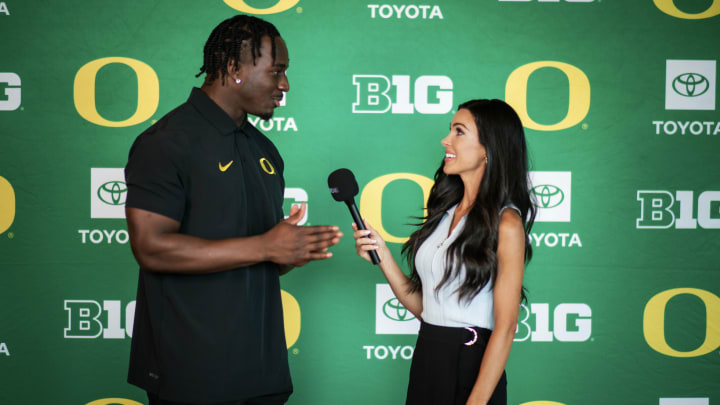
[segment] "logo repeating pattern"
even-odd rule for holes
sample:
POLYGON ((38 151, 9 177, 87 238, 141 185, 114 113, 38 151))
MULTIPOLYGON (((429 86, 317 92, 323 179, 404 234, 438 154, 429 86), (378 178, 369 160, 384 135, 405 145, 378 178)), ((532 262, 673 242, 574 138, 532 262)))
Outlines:
POLYGON ((17 110, 21 104, 21 80, 19 75, 15 73, 0 73, 0 84, 6 86, 4 90, 5 100, 0 100, 0 111, 10 111, 17 110))
MULTIPOLYGON (((306 83, 315 83, 305 61, 298 65, 297 102, 267 121, 251 116, 247 120, 269 136, 288 160, 289 176, 304 178, 316 167, 343 159, 348 140, 374 137, 368 147, 383 150, 374 163, 356 171, 363 180, 362 210, 395 250, 407 238, 407 228, 399 228, 391 218, 423 213, 423 201, 432 186, 432 173, 425 163, 430 154, 417 145, 438 143, 431 132, 442 132, 457 103, 474 97, 503 98, 519 111, 531 151, 542 169, 567 171, 534 172, 530 190, 540 215, 530 239, 536 253, 534 274, 576 288, 567 301, 554 290, 533 289, 532 301, 521 308, 515 343, 550 349, 560 358, 581 352, 613 348, 607 336, 616 336, 616 349, 633 340, 638 360, 682 361, 688 367, 714 360, 720 348, 720 304, 711 265, 693 256, 692 249, 714 251, 716 230, 720 228, 720 191, 713 179, 712 147, 720 134, 720 122, 717 118, 717 55, 712 52, 712 26, 720 17, 720 0, 646 0, 620 3, 600 0, 504 0, 471 3, 431 2, 420 4, 403 1, 356 5, 288 0, 219 0, 210 9, 269 16, 282 32, 305 32, 297 27, 316 26, 315 37, 345 39, 347 28, 338 35, 325 12, 331 9, 358 29, 357 39, 347 45, 363 59, 346 58, 357 70, 338 68, 331 92, 319 87, 312 90, 322 98, 308 98, 306 83), (689 268, 644 268, 639 264, 631 270, 661 275, 663 288, 642 285, 627 292, 629 301, 642 304, 624 307, 631 326, 614 335, 623 324, 612 322, 610 297, 591 301, 595 290, 608 284, 586 285, 589 273, 587 266, 561 280, 547 263, 588 263, 597 257, 592 243, 620 244, 637 236, 674 255, 668 261, 688 260, 689 268), (637 159, 622 169, 631 173, 612 185, 624 190, 611 195, 577 163, 590 154, 607 152, 616 143, 637 159), (638 37, 625 42, 594 21, 617 10, 618 24, 635 24, 640 14, 660 28, 645 40, 654 44, 639 63, 624 53, 637 54, 638 37), (529 21, 523 42, 507 38, 497 42, 496 20, 518 23, 526 14, 547 24, 546 31, 529 21), (645 157, 668 153, 669 167, 645 167, 645 157), (394 197, 394 188, 403 183, 413 188, 413 202, 394 197), (405 43, 412 33, 416 56, 401 47, 396 58, 392 46, 405 43), (594 226, 585 252, 578 233, 590 224, 594 226), (565 52, 564 44, 593 52, 565 52), (599 42, 606 38, 614 44, 610 53, 599 42), (607 215, 608 201, 623 207, 607 215), (549 71, 563 80, 544 83, 549 71), (637 135, 635 118, 642 126, 647 138, 637 135), (648 118, 646 108, 665 115, 648 118), (619 9, 627 9, 632 19, 623 19, 619 9), (564 148, 577 148, 577 154, 562 153, 564 148), (562 247, 574 248, 570 253, 550 249, 562 247), (291 115, 296 112, 306 121, 297 122, 291 115), (608 115, 612 104, 621 114, 608 115), (485 40, 499 46, 479 47, 485 40)), ((79 156, 70 171, 84 173, 92 166, 121 163, 131 139, 172 107, 175 67, 147 52, 155 45, 140 41, 132 47, 120 46, 120 56, 99 48, 57 49, 64 56, 44 78, 33 73, 25 55, 7 59, 0 75, 0 156, 0 248, 11 264, 28 256, 29 236, 44 231, 35 212, 45 207, 32 204, 47 188, 68 190, 86 204, 66 207, 89 222, 74 237, 88 245, 128 244, 123 218, 127 189, 121 169, 91 168, 89 188, 86 175, 51 184, 34 180, 38 159, 54 170, 57 161, 35 153, 42 146, 33 130, 43 131, 48 147, 68 141, 93 144, 89 158, 58 147, 57 157, 79 156), (117 108, 106 105, 109 85, 117 108), (59 114, 74 106, 78 114, 59 114), (116 84, 120 70, 129 76, 116 84), (51 77, 54 86, 42 86, 51 77)), ((386 289, 375 288, 375 324, 339 328, 313 321, 313 327, 341 337, 331 345, 300 337, 300 304, 291 296, 282 294, 289 354, 299 365, 321 350, 335 351, 353 359, 408 362, 413 356, 417 319, 386 289)), ((100 262, 104 280, 87 284, 85 298, 52 303, 51 316, 68 322, 48 334, 67 338, 57 357, 100 346, 107 353, 132 335, 133 302, 100 295, 95 290, 110 291, 123 264, 100 262)), ((635 400, 664 405, 710 405, 719 391, 711 384, 698 392, 682 386, 683 377, 669 369, 662 393, 655 388, 640 389, 635 400)), ((19 329, 10 324, 11 335, 0 336, 0 361, 16 361, 24 372, 38 364, 19 329)), ((305 201, 320 220, 334 214, 309 183, 285 189, 284 210, 305 201)), ((592 391, 591 385, 563 389, 554 400, 527 400, 524 405, 574 405, 593 401, 577 391, 592 391)), ((74 30, 112 46, 113 39, 78 12, 74 30)), ((0 14, 13 32, 20 26, 18 2, 0 2, 0 14)), ((13 302, 13 275, 0 280, 10 293, 0 307, 7 316, 25 305, 13 302)), ((365 263, 352 261, 352 283, 377 282, 377 274, 359 273, 365 263)), ((122 398, 82 399, 82 403, 136 405, 140 402, 122 398)), ((288 44, 297 61, 307 57, 299 36, 291 35, 288 44)), ((530 388, 540 385, 558 368, 544 363, 547 373, 526 383, 530 388)), ((373 301, 342 316, 372 315, 373 301)), ((219 172, 237 170, 237 162, 218 161, 219 172)), ((100 246, 98 252, 129 252, 127 246, 100 246)), ((321 319, 327 299, 312 296, 323 310, 306 316, 321 319)), ((194 13, 194 6, 183 5, 173 16, 194 13)), ((268 176, 275 170, 269 162, 257 162, 268 176)), ((83 264, 72 270, 78 274, 98 270, 83 264)), ((305 278, 296 274, 282 283, 302 283, 305 278)), ((337 256, 353 254, 340 246, 332 250, 337 256)), ((316 46, 312 56, 323 56, 327 46, 316 46)), ((653 252, 635 252, 637 262, 653 252)), ((397 385, 399 375, 380 383, 397 385)), ((51 8, 32 10, 42 18, 51 8)), ((4 390, 13 396, 12 377, 4 390)), ((59 275, 63 264, 47 269, 59 275)), ((41 290, 34 305, 43 305, 41 290)), ((50 26, 53 19, 37 18, 50 26)), ((79 246, 83 255, 92 247, 79 246)))
POLYGON ((127 196, 127 188, 124 175, 124 169, 120 168, 91 168, 91 218, 125 218, 125 212, 124 207, 127 196))
POLYGON ((417 334, 420 325, 418 320, 397 300, 389 284, 376 284, 376 315, 375 326, 376 334, 380 335, 385 334, 417 334))
POLYGON ((569 222, 571 219, 571 180, 572 176, 571 172, 546 172, 530 171, 531 195, 537 208, 536 222, 569 222))
POLYGON ((666 60, 666 93, 665 106, 666 110, 715 110, 716 78, 716 60, 666 60))

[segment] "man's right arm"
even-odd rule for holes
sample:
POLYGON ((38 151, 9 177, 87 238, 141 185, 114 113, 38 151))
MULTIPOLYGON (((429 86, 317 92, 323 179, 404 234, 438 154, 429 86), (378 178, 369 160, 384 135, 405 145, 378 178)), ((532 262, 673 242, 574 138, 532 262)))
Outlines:
POLYGON ((196 274, 220 272, 265 261, 270 261, 282 265, 301 265, 311 260, 327 259, 333 255, 326 250, 338 243, 341 235, 336 226, 298 226, 289 221, 282 221, 265 233, 253 236, 220 240, 209 240, 179 233, 180 223, 168 217, 142 209, 126 207, 126 215, 132 251, 142 270, 154 272, 196 274))

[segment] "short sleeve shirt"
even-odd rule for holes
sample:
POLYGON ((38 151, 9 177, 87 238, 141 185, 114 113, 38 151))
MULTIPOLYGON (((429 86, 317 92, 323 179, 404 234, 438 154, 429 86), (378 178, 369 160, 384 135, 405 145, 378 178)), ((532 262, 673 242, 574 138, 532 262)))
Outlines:
MULTIPOLYGON (((188 402, 227 401, 292 390, 288 365, 279 282, 279 267, 270 261, 213 274, 191 275, 140 271, 128 381, 167 400, 188 402)), ((246 121, 240 127, 200 89, 195 88, 186 102, 168 114, 138 137, 131 148, 125 172, 128 186, 127 206, 153 212, 180 222, 180 233, 212 240, 257 235, 267 231, 283 219, 284 163, 272 142, 246 121)))

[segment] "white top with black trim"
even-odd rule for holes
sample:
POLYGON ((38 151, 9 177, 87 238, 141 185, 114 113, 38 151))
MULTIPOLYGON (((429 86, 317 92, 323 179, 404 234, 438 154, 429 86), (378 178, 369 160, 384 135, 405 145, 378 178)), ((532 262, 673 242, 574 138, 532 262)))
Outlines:
MULTIPOLYGON (((436 288, 443 278, 445 271, 447 250, 461 232, 467 219, 464 215, 448 237, 456 205, 448 210, 433 232, 423 243, 417 251, 415 262, 416 268, 422 282, 423 298, 423 308, 422 317, 423 321, 437 326, 460 327, 469 327, 476 326, 488 329, 494 329, 493 304, 493 291, 488 283, 471 301, 459 301, 457 291, 464 280, 466 271, 465 266, 461 266, 459 276, 450 280, 436 293, 436 288)), ((512 208, 520 213, 518 208, 513 205, 506 205, 500 211, 500 216, 506 208, 512 208)))

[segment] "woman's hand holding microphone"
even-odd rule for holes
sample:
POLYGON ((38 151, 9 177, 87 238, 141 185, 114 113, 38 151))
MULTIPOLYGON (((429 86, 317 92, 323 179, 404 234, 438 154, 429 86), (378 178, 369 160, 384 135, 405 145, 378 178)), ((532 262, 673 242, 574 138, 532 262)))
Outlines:
POLYGON ((388 250, 384 240, 380 236, 375 229, 370 226, 366 220, 363 221, 367 230, 359 230, 356 224, 354 222, 352 225, 354 231, 353 236, 355 240, 356 251, 358 255, 367 261, 372 262, 369 255, 369 251, 376 251, 382 263, 387 263, 388 250))

